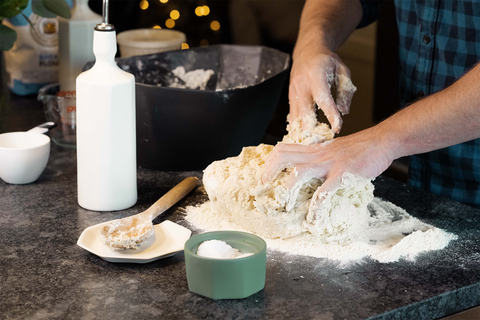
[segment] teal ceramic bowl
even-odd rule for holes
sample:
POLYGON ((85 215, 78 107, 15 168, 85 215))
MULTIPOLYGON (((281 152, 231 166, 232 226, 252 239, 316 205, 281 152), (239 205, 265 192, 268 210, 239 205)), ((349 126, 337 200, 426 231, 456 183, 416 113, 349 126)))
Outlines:
POLYGON ((185 244, 184 249, 188 287, 191 292, 213 299, 240 299, 245 298, 263 289, 265 285, 266 265, 266 244, 263 239, 255 235, 249 233, 234 231, 214 231, 192 236, 185 244), (225 242, 243 253, 253 253, 253 255, 241 258, 233 259, 216 259, 203 257, 196 254, 199 245, 208 240, 220 240, 225 242))

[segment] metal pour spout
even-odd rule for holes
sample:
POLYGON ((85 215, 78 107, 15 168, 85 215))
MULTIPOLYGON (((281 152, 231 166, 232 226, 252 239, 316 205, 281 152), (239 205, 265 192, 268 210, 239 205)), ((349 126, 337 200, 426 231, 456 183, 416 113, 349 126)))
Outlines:
POLYGON ((109 0, 103 0, 102 20, 102 23, 97 25, 95 28, 95 30, 100 31, 115 31, 115 27, 111 24, 109 22, 109 0))

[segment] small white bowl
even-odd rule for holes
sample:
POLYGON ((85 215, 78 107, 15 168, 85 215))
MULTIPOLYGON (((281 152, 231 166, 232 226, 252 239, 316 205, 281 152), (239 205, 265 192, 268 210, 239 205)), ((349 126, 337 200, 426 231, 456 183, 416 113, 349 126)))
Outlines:
POLYGON ((12 184, 26 184, 31 183, 37 180, 44 170, 48 161, 50 152, 50 138, 43 134, 28 132, 12 132, 8 133, 0 134, 0 178, 6 182, 12 184))

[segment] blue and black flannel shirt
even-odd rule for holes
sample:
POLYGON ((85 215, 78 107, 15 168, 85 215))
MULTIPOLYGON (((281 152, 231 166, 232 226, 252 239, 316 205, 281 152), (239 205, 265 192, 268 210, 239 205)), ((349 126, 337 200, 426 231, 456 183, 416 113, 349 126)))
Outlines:
MULTIPOLYGON (((395 0, 396 14, 399 33, 400 77, 400 98, 402 107, 413 101, 419 96, 431 94, 446 88, 468 71, 480 60, 480 0, 463 1, 459 0, 395 0)), ((408 181, 411 185, 455 200, 475 207, 480 208, 480 138, 467 142, 431 152, 412 156, 410 160, 408 181)), ((364 14, 359 27, 366 26, 377 18, 381 1, 361 0, 364 14)))

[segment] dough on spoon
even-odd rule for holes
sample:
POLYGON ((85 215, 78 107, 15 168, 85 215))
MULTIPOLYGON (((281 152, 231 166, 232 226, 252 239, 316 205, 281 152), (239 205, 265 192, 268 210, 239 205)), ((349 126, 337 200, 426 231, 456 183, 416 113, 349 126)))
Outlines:
POLYGON ((136 249, 148 238, 154 233, 153 226, 151 220, 145 216, 138 215, 116 220, 115 220, 104 226, 100 231, 100 239, 102 243, 114 250, 132 249, 136 249))
POLYGON ((186 195, 199 184, 199 179, 195 177, 187 177, 165 194, 146 210, 138 214, 121 219, 111 221, 100 229, 100 241, 113 250, 132 249, 136 249, 146 241, 154 232, 152 221, 159 215, 167 210, 186 195))
MULTIPOLYGON (((288 168, 277 175, 276 179, 266 184, 261 184, 261 176, 267 155, 274 149, 271 145, 261 144, 255 147, 244 147, 239 156, 214 162, 205 169, 203 180, 206 191, 215 209, 245 229, 264 237, 285 239, 300 236, 308 236, 324 242, 336 241, 340 243, 347 242, 353 239, 364 230, 368 223, 369 213, 366 206, 373 198, 374 187, 370 180, 346 173, 337 189, 327 194, 325 199, 320 205, 311 201, 314 193, 321 184, 321 180, 313 178, 302 182, 296 192, 289 192, 284 187, 285 180, 293 168, 288 168)), ((333 133, 326 124, 321 124, 314 118, 297 121, 288 126, 289 134, 284 138, 284 142, 306 144, 323 142, 333 139, 333 133)))

